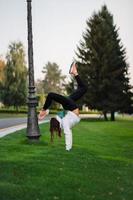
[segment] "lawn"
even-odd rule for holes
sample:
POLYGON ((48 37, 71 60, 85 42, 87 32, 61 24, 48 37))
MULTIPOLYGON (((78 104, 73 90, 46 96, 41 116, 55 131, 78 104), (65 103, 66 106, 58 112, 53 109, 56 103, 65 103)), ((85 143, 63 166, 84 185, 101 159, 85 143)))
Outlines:
POLYGON ((85 120, 80 122, 73 130, 73 137, 74 143, 72 151, 66 153, 64 146, 64 135, 61 140, 59 138, 55 138, 54 143, 50 145, 50 137, 48 127, 48 123, 40 126, 42 135, 40 139, 40 142, 32 144, 27 141, 25 137, 25 130, 19 131, 0 139, 0 200, 132 200, 133 198, 133 120, 124 119, 113 122, 108 122, 92 120, 89 121, 85 120))

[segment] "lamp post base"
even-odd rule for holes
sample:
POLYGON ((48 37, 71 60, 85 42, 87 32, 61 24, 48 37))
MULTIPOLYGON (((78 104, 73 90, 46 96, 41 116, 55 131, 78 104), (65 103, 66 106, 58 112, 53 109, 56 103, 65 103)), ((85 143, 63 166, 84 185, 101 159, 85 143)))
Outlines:
POLYGON ((27 104, 29 104, 28 111, 27 126, 27 138, 28 136, 29 140, 35 140, 33 141, 38 140, 39 140, 40 135, 41 136, 39 128, 37 115, 36 108, 35 106, 37 102, 36 102, 35 98, 34 101, 33 99, 31 103, 31 101, 27 104))
POLYGON ((27 138, 28 138, 30 143, 38 143, 39 141, 39 137, 41 136, 27 136, 27 138))

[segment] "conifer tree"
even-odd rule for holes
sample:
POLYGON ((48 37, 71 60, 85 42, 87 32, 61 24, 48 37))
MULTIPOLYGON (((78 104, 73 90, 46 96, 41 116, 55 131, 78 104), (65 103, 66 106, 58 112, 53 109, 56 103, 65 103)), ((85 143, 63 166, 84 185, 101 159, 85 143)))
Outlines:
POLYGON ((105 4, 98 13, 94 13, 91 18, 87 20, 87 26, 86 30, 83 34, 83 38, 78 47, 76 54, 78 58, 79 64, 79 70, 82 77, 85 80, 88 87, 88 92, 83 101, 92 109, 96 109, 103 112, 105 119, 107 120, 106 112, 111 112, 111 120, 115 120, 114 112, 119 111, 126 112, 131 106, 131 97, 132 99, 131 87, 129 84, 128 64, 126 60, 126 51, 122 44, 121 39, 120 41, 118 30, 114 24, 113 17, 110 13, 105 4))

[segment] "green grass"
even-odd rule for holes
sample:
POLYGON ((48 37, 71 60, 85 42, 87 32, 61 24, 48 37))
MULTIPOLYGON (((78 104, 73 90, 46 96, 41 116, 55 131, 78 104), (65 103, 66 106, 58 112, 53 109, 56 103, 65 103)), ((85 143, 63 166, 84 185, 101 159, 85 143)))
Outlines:
POLYGON ((50 145, 50 137, 48 128, 48 124, 42 125, 40 126, 42 135, 39 143, 31 144, 25 139, 25 130, 20 131, 0 139, 0 200, 81 200, 133 200, 133 125, 133 121, 129 120, 121 120, 114 122, 93 121, 81 121, 73 130, 73 136, 74 144, 71 152, 66 152, 64 146, 64 136, 61 140, 55 137, 54 143, 50 145))

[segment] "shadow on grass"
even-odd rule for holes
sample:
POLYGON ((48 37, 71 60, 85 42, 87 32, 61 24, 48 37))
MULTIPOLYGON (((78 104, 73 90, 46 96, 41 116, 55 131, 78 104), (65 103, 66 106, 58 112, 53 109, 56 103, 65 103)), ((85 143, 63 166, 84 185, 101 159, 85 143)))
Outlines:
POLYGON ((25 140, 21 140, 20 143, 20 144, 27 145, 41 146, 47 146, 50 144, 47 142, 42 140, 32 141, 28 140, 30 139, 23 139, 25 140))

